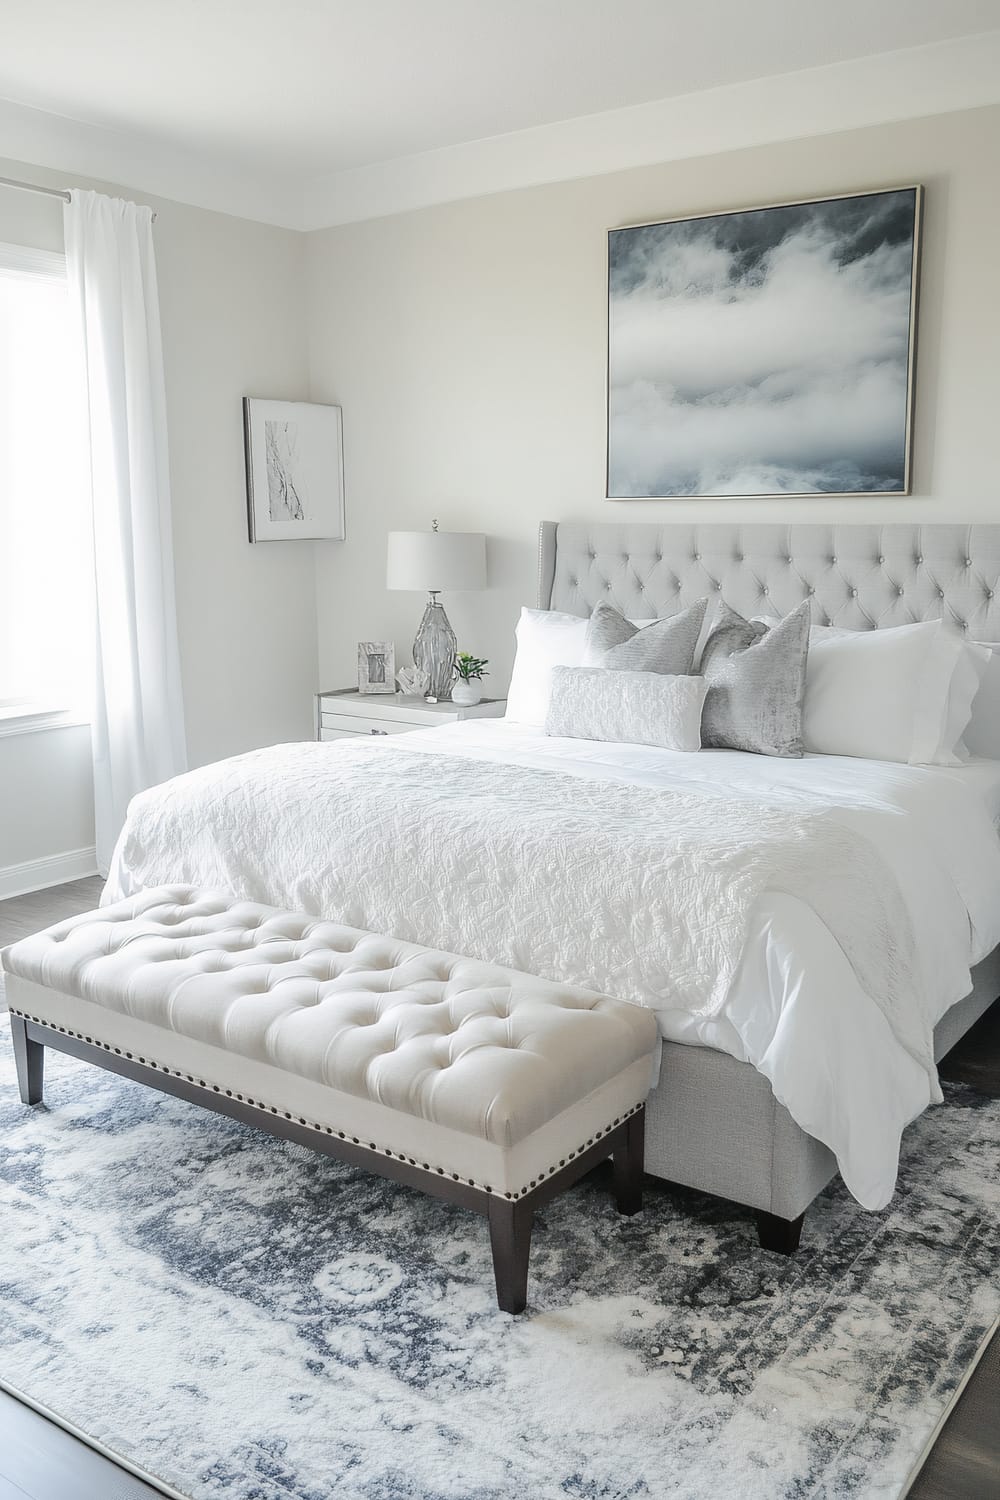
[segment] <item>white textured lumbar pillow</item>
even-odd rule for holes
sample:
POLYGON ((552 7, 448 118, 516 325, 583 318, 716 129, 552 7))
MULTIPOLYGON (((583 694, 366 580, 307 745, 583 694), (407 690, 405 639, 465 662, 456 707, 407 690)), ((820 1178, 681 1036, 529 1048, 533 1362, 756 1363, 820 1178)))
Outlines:
POLYGON ((556 666, 551 673, 551 697, 545 725, 547 735, 607 742, 647 745, 688 752, 698 751, 701 745, 700 725, 706 690, 705 680, 699 676, 662 674, 656 672, 556 666))
POLYGON ((959 765, 965 753, 961 737, 968 724, 986 660, 985 652, 967 642, 943 621, 931 621, 871 631, 849 631, 834 627, 814 627, 810 638, 804 718, 805 749, 810 752, 916 764, 959 765))

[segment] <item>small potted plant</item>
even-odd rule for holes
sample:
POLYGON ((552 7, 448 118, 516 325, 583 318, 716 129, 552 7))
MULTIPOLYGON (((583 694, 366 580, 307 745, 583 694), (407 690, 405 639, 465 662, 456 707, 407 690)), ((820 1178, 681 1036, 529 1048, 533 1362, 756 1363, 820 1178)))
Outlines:
POLYGON ((479 659, 465 652, 459 652, 456 656, 454 666, 455 679, 452 691, 452 701, 459 706, 476 706, 481 700, 482 695, 479 684, 486 673, 488 659, 479 659))

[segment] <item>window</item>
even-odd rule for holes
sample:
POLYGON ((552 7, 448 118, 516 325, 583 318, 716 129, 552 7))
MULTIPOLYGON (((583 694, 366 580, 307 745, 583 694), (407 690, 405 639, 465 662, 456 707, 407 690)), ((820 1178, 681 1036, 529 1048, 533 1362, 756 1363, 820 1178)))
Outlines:
POLYGON ((60 710, 79 713, 87 707, 93 645, 92 576, 88 502, 84 485, 82 383, 76 373, 64 256, 0 243, 0 720, 60 710))

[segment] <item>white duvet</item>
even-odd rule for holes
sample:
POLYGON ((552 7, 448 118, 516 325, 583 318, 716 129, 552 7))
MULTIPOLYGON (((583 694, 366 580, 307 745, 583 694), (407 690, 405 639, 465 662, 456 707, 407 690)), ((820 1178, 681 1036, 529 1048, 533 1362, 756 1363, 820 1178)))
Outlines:
POLYGON ((173 881, 229 887, 246 896, 584 984, 653 1006, 666 1038, 716 1047, 758 1067, 801 1126, 832 1147, 851 1192, 867 1207, 882 1207, 894 1189, 900 1132, 938 1093, 930 1055, 932 1026, 970 988, 969 969, 1000 940, 1000 846, 987 802, 1000 788, 1000 767, 980 763, 953 772, 819 756, 787 762, 725 751, 696 754, 547 738, 538 731, 501 721, 481 721, 378 741, 278 747, 202 769, 136 798, 118 847, 105 900, 173 881))

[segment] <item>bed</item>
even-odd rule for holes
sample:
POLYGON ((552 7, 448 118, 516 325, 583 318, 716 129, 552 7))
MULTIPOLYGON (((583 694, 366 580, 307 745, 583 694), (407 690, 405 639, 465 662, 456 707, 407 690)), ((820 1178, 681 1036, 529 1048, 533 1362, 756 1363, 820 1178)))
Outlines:
MULTIPOLYGON (((839 1168, 860 1203, 877 1209, 891 1197, 901 1130, 939 1095, 933 1064, 1000 995, 1000 763, 981 761, 953 770, 815 757, 793 762, 718 750, 698 756, 558 740, 510 723, 480 721, 369 743, 274 747, 191 773, 137 798, 118 846, 105 900, 164 883, 227 887, 239 895, 596 988, 655 1008, 664 1035, 659 1078, 647 1106, 646 1168, 657 1176, 755 1208, 765 1246, 793 1250, 807 1206, 839 1168), (754 852, 755 828, 768 825, 771 861, 754 886, 741 865, 733 882, 747 903, 706 900, 672 840, 675 817, 701 818, 703 837, 754 852), (798 818, 810 832, 814 870, 851 867, 831 917, 791 876, 788 830, 798 818), (705 984, 704 1004, 686 1003, 684 935, 701 922, 708 953, 720 955, 714 1001, 712 967, 701 953, 690 964, 692 996, 705 984), (905 1010, 914 964, 925 978, 920 1025, 905 1010), (669 865, 675 880, 669 914, 653 908, 669 865), (877 951, 882 967, 860 987, 858 955, 877 951), (864 823, 865 836, 845 845, 852 821, 864 823), (905 940, 877 942, 877 933, 905 932, 905 940)), ((538 605, 585 617, 604 599, 633 619, 671 614, 705 596, 720 597, 743 614, 786 612, 810 596, 823 620, 860 631, 948 615, 977 641, 1000 640, 1000 527, 545 525, 540 536, 538 605)))
MULTIPOLYGON (((586 525, 545 522, 539 530, 537 606, 585 615, 605 599, 631 618, 673 613, 705 594, 715 594, 748 618, 760 611, 785 613, 807 597, 814 597, 822 622, 864 631, 944 616, 981 642, 1000 640, 1000 525, 654 525, 586 525)), ((797 1247, 803 1214, 839 1169, 832 1150, 798 1126, 761 1072, 721 1050, 665 1040, 660 1084, 647 1105, 647 1169, 660 1177, 758 1209, 762 1242, 786 1251, 797 1247)), ((939 1061, 1000 996, 1000 946, 971 968, 971 991, 947 1010, 935 1029, 935 1054, 939 1061)))

